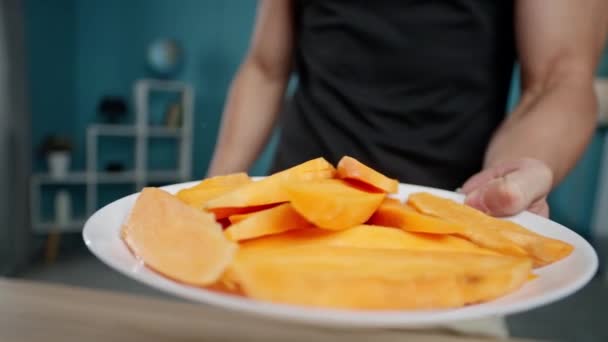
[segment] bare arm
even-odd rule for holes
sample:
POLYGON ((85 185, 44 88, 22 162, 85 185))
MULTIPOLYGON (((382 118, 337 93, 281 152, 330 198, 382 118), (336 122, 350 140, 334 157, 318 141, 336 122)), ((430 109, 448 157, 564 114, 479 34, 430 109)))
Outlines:
POLYGON ((595 72, 605 39, 608 22, 608 2, 604 0, 554 0, 550 2, 543 0, 518 0, 516 7, 516 34, 522 74, 522 97, 520 103, 493 138, 486 155, 486 165, 491 166, 503 161, 525 157, 536 158, 546 163, 554 173, 554 182, 560 181, 575 164, 589 141, 597 121, 597 105, 593 85, 595 72))
POLYGON ((463 187, 463 191, 469 194, 467 201, 472 205, 498 215, 511 214, 527 209, 546 215, 548 210, 545 199, 551 188, 561 180, 575 164, 583 152, 593 133, 597 119, 597 104, 593 86, 595 72, 608 30, 608 0, 552 0, 517 0, 515 16, 516 35, 522 78, 522 95, 520 103, 496 132, 486 152, 484 170, 470 179, 463 187))
POLYGON ((249 51, 232 84, 222 118, 220 132, 208 173, 209 176, 241 171, 246 171, 257 157, 267 142, 281 107, 291 67, 292 41, 292 21, 291 0, 260 0, 255 27, 249 51))

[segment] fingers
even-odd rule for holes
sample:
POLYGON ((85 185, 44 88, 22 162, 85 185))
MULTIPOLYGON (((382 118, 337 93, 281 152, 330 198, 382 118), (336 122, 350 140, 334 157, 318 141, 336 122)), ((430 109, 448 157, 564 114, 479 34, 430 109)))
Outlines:
POLYGON ((548 218, 550 213, 550 208, 545 197, 542 199, 532 204, 527 210, 538 215, 548 218))
POLYGON ((518 160, 505 163, 495 167, 488 168, 482 171, 471 177, 468 181, 464 183, 461 189, 463 193, 467 194, 475 190, 496 178, 498 178, 518 169, 528 161, 526 160, 518 160))
POLYGON ((524 193, 518 185, 507 181, 504 177, 492 180, 469 194, 466 199, 466 204, 479 209, 489 214, 497 216, 503 216, 512 215, 526 208, 525 197, 524 193))
POLYGON ((460 189, 461 193, 468 194, 476 189, 477 189, 496 178, 501 176, 495 168, 490 168, 482 171, 476 174, 470 178, 464 183, 460 189))
MULTIPOLYGON (((518 168, 503 175, 489 180, 484 183, 478 182, 476 188, 468 193, 465 203, 494 216, 507 216, 516 214, 526 209, 535 210, 538 214, 548 215, 548 207, 544 199, 550 190, 552 183, 552 172, 545 164, 539 161, 534 161, 526 160, 520 164, 518 168)), ((488 173, 500 174, 500 171, 488 171, 488 173)), ((478 179, 487 177, 482 175, 478 179)))

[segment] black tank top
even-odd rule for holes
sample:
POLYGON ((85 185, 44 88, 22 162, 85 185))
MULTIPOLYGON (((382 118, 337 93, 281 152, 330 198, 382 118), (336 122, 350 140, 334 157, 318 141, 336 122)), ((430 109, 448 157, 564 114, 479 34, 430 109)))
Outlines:
POLYGON ((272 170, 276 171, 322 155, 334 164, 344 155, 350 155, 386 174, 403 182, 453 189, 481 168, 485 151, 492 134, 505 116, 507 97, 515 58, 513 32, 513 1, 463 0, 295 0, 294 12, 295 32, 295 65, 299 85, 280 118, 280 138, 272 170))

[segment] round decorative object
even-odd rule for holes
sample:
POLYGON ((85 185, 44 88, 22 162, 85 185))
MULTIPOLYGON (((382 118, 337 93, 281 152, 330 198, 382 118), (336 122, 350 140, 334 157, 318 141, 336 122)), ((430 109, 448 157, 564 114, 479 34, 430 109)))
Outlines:
POLYGON ((183 61, 183 54, 182 49, 178 42, 172 39, 161 39, 152 43, 149 47, 147 53, 147 64, 149 69, 158 77, 165 78, 169 78, 175 75, 179 70, 183 61))

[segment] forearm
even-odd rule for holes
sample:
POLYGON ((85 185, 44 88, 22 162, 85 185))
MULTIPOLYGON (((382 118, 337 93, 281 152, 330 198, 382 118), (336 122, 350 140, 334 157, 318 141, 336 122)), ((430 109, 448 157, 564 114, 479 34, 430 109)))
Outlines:
POLYGON ((515 28, 518 59, 521 67, 522 99, 516 109, 504 122, 494 135, 486 152, 484 169, 467 180, 461 189, 467 194, 466 203, 494 215, 514 215, 526 209, 546 217, 550 213, 546 198, 553 186, 560 182, 581 156, 593 133, 597 119, 596 98, 593 87, 595 69, 606 38, 608 1, 604 0, 553 0, 549 5, 544 0, 516 0, 515 5, 515 28))
POLYGON ((593 133, 597 119, 595 94, 593 88, 592 77, 577 75, 564 77, 545 87, 531 87, 524 91, 521 102, 510 116, 505 121, 494 136, 487 150, 485 162, 485 167, 491 167, 504 162, 525 158, 533 158, 543 161, 553 172, 553 184, 557 184, 575 164, 585 149, 593 133))
POLYGON ((271 133, 279 111, 282 104, 287 81, 286 77, 271 77, 251 61, 244 63, 234 81, 230 91, 223 115, 219 136, 211 163, 208 172, 208 176, 212 176, 234 172, 247 171, 264 147, 271 133))

